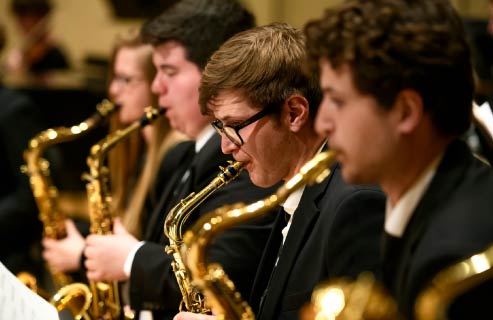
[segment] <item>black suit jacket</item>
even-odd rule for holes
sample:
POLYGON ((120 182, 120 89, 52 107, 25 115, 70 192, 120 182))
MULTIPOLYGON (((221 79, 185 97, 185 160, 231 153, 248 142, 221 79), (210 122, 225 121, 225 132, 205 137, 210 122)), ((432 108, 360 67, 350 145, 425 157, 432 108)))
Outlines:
MULTIPOLYGON (((220 137, 216 133, 194 158, 193 163, 187 157, 190 151, 190 142, 184 142, 169 152, 164 161, 165 167, 170 163, 178 163, 177 167, 169 167, 169 182, 164 187, 162 200, 150 218, 149 229, 145 232, 147 241, 137 252, 132 267, 130 281, 130 293, 131 305, 134 310, 148 309, 153 310, 155 319, 171 318, 177 313, 181 295, 174 275, 171 268, 172 257, 165 254, 164 249, 168 242, 163 233, 163 225, 165 218, 169 211, 183 196, 175 197, 173 193, 187 168, 193 165, 195 167, 191 189, 184 192, 187 196, 191 191, 199 191, 207 185, 219 172, 219 165, 225 166, 232 157, 222 153, 220 146, 220 137)), ((210 261, 219 262, 233 281, 244 297, 249 295, 257 266, 274 220, 274 213, 257 221, 239 226, 224 233, 217 238, 208 255, 210 261)), ((245 170, 238 178, 227 185, 217 190, 191 214, 190 224, 200 216, 226 204, 240 202, 249 203, 265 197, 275 192, 277 186, 272 188, 263 189, 253 186, 245 170)))
MULTIPOLYGON (((475 158, 463 142, 455 141, 448 148, 425 194, 419 203, 398 245, 398 254, 395 259, 385 261, 386 264, 395 265, 384 276, 386 283, 397 300, 402 311, 408 319, 414 319, 413 310, 415 298, 433 276, 439 271, 451 264, 469 257, 485 249, 488 245, 493 243, 493 173, 490 168, 475 158)), ((467 300, 476 303, 474 307, 456 306, 455 311, 467 310, 465 318, 461 315, 450 316, 451 319, 481 319, 486 315, 491 316, 489 309, 490 302, 484 301, 493 297, 491 285, 487 296, 483 294, 467 300), (476 313, 484 316, 475 317, 476 313)))
POLYGON ((343 182, 338 165, 334 165, 330 176, 321 184, 306 187, 304 191, 298 207, 294 213, 292 223, 276 267, 259 311, 260 300, 268 283, 282 237, 280 232, 283 226, 283 217, 278 217, 260 264, 250 302, 257 315, 257 319, 299 319, 299 308, 309 301, 315 285, 324 279, 345 276, 354 278, 363 271, 369 270, 378 274, 380 269, 379 241, 383 226, 385 202, 384 194, 374 186, 350 186, 343 182))
POLYGON ((21 271, 41 272, 41 261, 33 260, 32 253, 32 246, 39 243, 41 236, 42 226, 38 216, 38 212, 30 186, 28 176, 22 173, 20 168, 23 163, 23 151, 27 148, 29 140, 35 135, 46 128, 44 120, 40 111, 32 101, 23 95, 8 89, 0 85, 0 206, 0 261, 14 273, 21 271))

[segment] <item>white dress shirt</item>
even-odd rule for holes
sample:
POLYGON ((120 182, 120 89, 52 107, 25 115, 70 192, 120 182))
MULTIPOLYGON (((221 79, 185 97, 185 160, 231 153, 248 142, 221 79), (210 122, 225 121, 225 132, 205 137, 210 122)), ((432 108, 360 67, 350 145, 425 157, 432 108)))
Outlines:
POLYGON ((410 220, 413 213, 428 187, 444 154, 442 154, 433 161, 431 163, 410 188, 409 188, 393 207, 388 197, 386 201, 385 226, 385 231, 392 236, 401 238, 410 220))

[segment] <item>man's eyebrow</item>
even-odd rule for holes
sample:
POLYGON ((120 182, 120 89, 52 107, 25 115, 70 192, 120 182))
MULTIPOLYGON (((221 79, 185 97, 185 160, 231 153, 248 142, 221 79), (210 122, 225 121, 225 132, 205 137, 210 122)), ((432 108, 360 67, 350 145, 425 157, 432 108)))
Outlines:
POLYGON ((223 122, 230 120, 232 117, 228 115, 225 116, 220 119, 216 117, 215 118, 220 121, 223 122))
POLYGON ((165 63, 161 64, 160 65, 159 63, 158 68, 162 70, 164 69, 177 70, 178 68, 172 65, 167 64, 165 63))
POLYGON ((320 86, 320 90, 323 92, 331 93, 336 92, 335 88, 330 85, 326 85, 328 86, 320 86))

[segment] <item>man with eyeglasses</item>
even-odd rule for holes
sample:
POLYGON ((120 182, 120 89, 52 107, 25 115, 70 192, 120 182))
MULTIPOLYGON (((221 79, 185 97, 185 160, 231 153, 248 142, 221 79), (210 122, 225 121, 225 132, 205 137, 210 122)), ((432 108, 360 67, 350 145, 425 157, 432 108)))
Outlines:
MULTIPOLYGON (((156 195, 159 200, 148 219, 148 224, 143 232, 144 238, 141 242, 120 228, 112 235, 90 237, 85 250, 88 277, 92 280, 129 280, 130 305, 143 319, 151 310, 154 319, 170 319, 178 310, 182 295, 171 266, 174 257, 165 253, 165 246, 170 243, 163 233, 164 221, 171 208, 192 192, 198 193, 220 173, 219 166, 226 166, 232 157, 221 152, 220 137, 209 124, 214 118, 200 114, 199 88, 202 72, 207 60, 222 43, 237 32, 253 27, 254 17, 234 0, 182 0, 158 17, 145 24, 141 31, 144 40, 153 45, 153 63, 158 70, 152 84, 152 91, 158 95, 159 105, 165 109, 171 126, 193 140, 179 144, 168 152, 161 165, 160 175, 164 180, 161 192, 156 195)), ((222 264, 243 295, 249 296, 258 264, 275 216, 271 215, 263 219, 239 226, 218 238, 208 254, 209 260, 222 264)), ((183 231, 200 216, 221 206, 242 201, 255 201, 273 193, 275 188, 265 189, 254 186, 244 171, 237 179, 217 190, 197 208, 191 212, 183 231)))
MULTIPOLYGON (((316 78, 305 75, 302 70, 305 55, 303 34, 286 24, 273 24, 252 29, 239 34, 229 40, 212 56, 203 73, 200 92, 200 102, 203 113, 212 115, 216 118, 211 125, 222 135, 222 151, 245 163, 251 179, 258 186, 269 187, 281 181, 286 181, 293 177, 306 162, 319 152, 328 148, 323 138, 314 131, 314 119, 321 97, 316 78)), ((341 177, 339 165, 334 164, 330 176, 319 185, 307 186, 291 194, 282 207, 288 215, 287 224, 283 215, 278 215, 258 270, 249 303, 256 314, 256 319, 299 319, 299 308, 309 301, 314 286, 323 279, 341 276, 355 277, 364 271, 372 271, 378 275, 380 270, 379 241, 383 226, 384 194, 374 186, 350 186, 344 183, 341 177)), ((174 319, 206 319, 211 316, 180 313, 174 319)))

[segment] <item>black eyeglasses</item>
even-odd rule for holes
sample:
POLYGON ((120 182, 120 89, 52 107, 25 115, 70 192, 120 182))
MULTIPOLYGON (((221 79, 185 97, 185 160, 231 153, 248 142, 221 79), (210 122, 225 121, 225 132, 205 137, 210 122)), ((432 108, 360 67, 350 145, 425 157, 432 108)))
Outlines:
POLYGON ((244 121, 239 124, 233 126, 225 125, 219 120, 214 120, 211 124, 213 127, 221 136, 224 135, 232 142, 236 145, 239 146, 243 145, 244 142, 242 138, 239 133, 239 130, 249 125, 265 116, 273 110, 267 107, 265 108, 248 119, 244 121))

